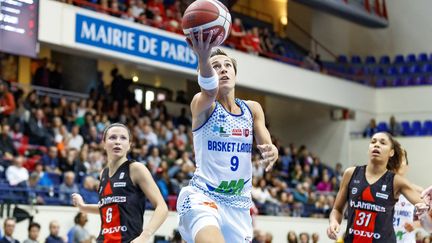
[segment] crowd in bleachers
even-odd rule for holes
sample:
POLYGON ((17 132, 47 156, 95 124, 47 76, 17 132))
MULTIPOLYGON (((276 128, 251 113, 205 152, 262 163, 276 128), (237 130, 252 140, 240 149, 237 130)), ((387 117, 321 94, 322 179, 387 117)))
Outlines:
POLYGON ((378 61, 374 56, 366 56, 363 61, 360 56, 354 55, 349 59, 346 55, 341 55, 338 57, 337 62, 328 62, 324 63, 325 68, 331 73, 360 83, 377 87, 396 87, 418 85, 428 85, 432 84, 432 56, 430 56, 426 53, 421 53, 419 54, 397 55, 393 58, 386 56, 381 56, 378 61))
POLYGON ((381 121, 377 123, 375 119, 371 119, 369 123, 363 132, 363 137, 372 137, 374 133, 379 132, 387 132, 395 136, 432 136, 432 120, 428 120, 422 121, 418 120, 398 122, 394 116, 390 116, 389 122, 381 121))
MULTIPOLYGON (((395 56, 393 62, 389 56, 382 56, 377 63, 375 56, 368 56, 362 60, 361 56, 353 55, 350 59, 344 55, 340 55, 336 61, 322 61, 319 54, 308 53, 288 39, 275 33, 271 24, 262 24, 258 26, 254 23, 244 23, 239 14, 232 13, 234 17, 230 37, 225 41, 225 46, 249 53, 266 57, 315 71, 337 76, 362 84, 377 87, 394 87, 414 85, 427 85, 432 84, 432 57, 425 53, 420 53, 417 57, 414 53, 406 56, 400 55, 395 56)), ((188 0, 70 0, 60 0, 65 2, 110 15, 176 33, 182 34, 181 21, 183 12, 192 1, 188 0)))
MULTIPOLYGON (((0 87, 3 91, 0 103, 9 102, 1 116, 0 148, 2 168, 0 190, 7 192, 0 195, 0 200, 13 200, 23 203, 63 205, 71 205, 70 194, 77 191, 82 194, 86 202, 96 203, 98 199, 97 191, 99 174, 107 162, 101 146, 102 131, 111 122, 121 122, 128 125, 133 135, 133 146, 128 157, 143 163, 149 168, 170 208, 174 211, 176 197, 181 187, 186 186, 195 169, 192 144, 191 121, 185 108, 179 116, 174 117, 168 113, 164 103, 154 103, 151 109, 147 111, 132 99, 125 99, 132 96, 118 87, 112 88, 113 92, 105 91, 110 95, 101 95, 94 89, 87 100, 69 101, 64 98, 52 98, 48 96, 39 96, 34 90, 25 95, 19 88, 9 92, 8 82, 1 82, 0 87)), ((280 152, 280 161, 271 173, 265 173, 259 165, 260 155, 253 155, 254 175, 252 196, 256 204, 254 212, 260 214, 326 217, 333 203, 341 171, 340 165, 336 170, 322 164, 319 158, 308 151, 305 146, 298 147, 293 144, 285 147, 277 142, 280 152)), ((111 86, 122 82, 122 77, 115 68, 111 73, 113 78, 111 86)))

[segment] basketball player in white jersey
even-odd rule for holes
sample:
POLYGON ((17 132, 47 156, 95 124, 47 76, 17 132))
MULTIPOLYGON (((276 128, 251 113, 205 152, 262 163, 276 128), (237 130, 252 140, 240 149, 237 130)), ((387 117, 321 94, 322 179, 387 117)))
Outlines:
MULTIPOLYGON (((398 201, 395 205, 395 209, 393 219, 393 224, 397 242, 400 243, 415 243, 415 233, 413 232, 415 228, 420 227, 419 221, 414 221, 414 216, 415 206, 408 201, 403 195, 400 195, 398 201)), ((404 178, 408 170, 408 159, 406 150, 403 149, 403 154, 401 162, 401 166, 396 173, 404 178)), ((422 192, 424 190, 421 187, 413 184, 412 187, 418 191, 418 192, 422 192)))
POLYGON ((269 132, 265 126, 264 113, 259 103, 252 101, 245 101, 235 98, 235 89, 237 69, 236 61, 219 49, 212 53, 212 47, 215 47, 219 40, 210 43, 212 33, 203 41, 203 35, 201 30, 197 38, 193 36, 188 36, 192 43, 191 47, 198 56, 199 64, 198 82, 202 91, 196 94, 191 103, 193 138, 197 168, 189 186, 182 189, 178 197, 177 208, 180 217, 179 230, 183 238, 189 243, 236 243, 251 242, 253 237, 252 220, 250 215, 251 201, 252 164, 251 160, 253 139, 254 138, 261 153, 266 170, 270 170, 278 157, 278 150, 272 143, 269 132))

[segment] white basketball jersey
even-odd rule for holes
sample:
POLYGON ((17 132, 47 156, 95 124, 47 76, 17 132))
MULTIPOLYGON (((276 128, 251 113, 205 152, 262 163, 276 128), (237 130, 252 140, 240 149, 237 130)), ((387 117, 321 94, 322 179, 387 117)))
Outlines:
POLYGON ((414 213, 415 207, 401 194, 398 201, 395 205, 395 208, 393 222, 394 230, 396 234, 396 238, 398 243, 415 243, 415 232, 407 232, 404 227, 404 223, 408 222, 413 223, 414 213))
POLYGON ((252 168, 251 158, 253 139, 253 119, 251 111, 244 101, 236 98, 235 102, 241 109, 241 114, 238 115, 227 112, 221 104, 217 101, 214 110, 206 122, 200 127, 193 131, 193 139, 195 152, 196 170, 190 184, 201 190, 215 200, 234 207, 243 208, 251 208, 252 168))

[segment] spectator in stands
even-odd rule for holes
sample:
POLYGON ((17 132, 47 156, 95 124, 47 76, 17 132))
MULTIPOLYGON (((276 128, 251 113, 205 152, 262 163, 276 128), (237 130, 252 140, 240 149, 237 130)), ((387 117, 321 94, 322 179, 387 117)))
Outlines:
POLYGON ((63 89, 63 71, 62 66, 60 63, 56 62, 55 64, 54 62, 54 67, 52 71, 50 72, 49 77, 49 86, 50 88, 59 89, 63 89))
POLYGON ((75 220, 76 224, 74 229, 73 238, 73 243, 89 243, 93 242, 94 239, 95 241, 95 236, 92 235, 84 228, 87 222, 88 222, 87 213, 80 212, 75 216, 75 220))
POLYGON ((79 132, 80 127, 78 125, 74 125, 71 130, 70 138, 68 142, 68 148, 72 148, 77 150, 79 151, 83 145, 84 144, 84 140, 80 133, 79 132))
POLYGON ((301 183, 297 184, 296 188, 297 189, 293 191, 293 195, 295 200, 304 204, 305 204, 308 202, 308 198, 309 196, 307 192, 307 185, 306 181, 305 183, 301 183))
POLYGON ((41 205, 45 204, 45 201, 41 192, 41 188, 42 189, 39 185, 39 175, 36 171, 31 173, 29 178, 27 182, 27 195, 28 203, 32 205, 41 205))
MULTIPOLYGON (((155 181, 165 201, 168 202, 169 191, 170 181, 167 172, 164 168, 159 167, 159 168, 156 169, 155 181)), ((160 164, 165 163, 166 165, 166 161, 164 161, 160 164)))
POLYGON ((81 171, 85 171, 85 167, 84 164, 80 163, 79 158, 78 150, 74 148, 71 148, 66 151, 66 156, 62 158, 61 157, 60 165, 60 169, 63 173, 69 171, 71 171, 78 174, 81 171))
POLYGON ((48 126, 46 122, 44 111, 39 108, 35 110, 34 116, 31 117, 28 123, 29 133, 29 143, 32 144, 48 146, 52 145, 53 139, 50 135, 47 128, 48 126))
POLYGON ((322 61, 321 58, 320 54, 316 54, 315 57, 315 63, 317 63, 319 67, 321 72, 325 71, 324 70, 324 66, 322 61))
POLYGON ((270 31, 268 28, 263 28, 265 29, 260 29, 261 32, 259 36, 260 36, 260 40, 261 48, 262 49, 264 53, 273 53, 274 51, 273 52, 274 45, 273 45, 271 36, 270 31))
POLYGON ((41 86, 45 87, 49 87, 50 77, 50 71, 48 67, 48 59, 46 58, 42 58, 44 59, 40 60, 40 65, 37 69, 33 78, 33 85, 41 86))
POLYGON ((133 8, 130 6, 129 6, 126 11, 126 12, 121 15, 121 18, 131 22, 135 22, 135 17, 133 15, 133 8))
POLYGON ((186 96, 186 92, 183 90, 179 90, 177 91, 176 100, 174 100, 178 103, 185 104, 187 104, 189 101, 186 96))
POLYGON ((363 133, 363 137, 372 137, 378 130, 377 128, 376 121, 375 119, 371 119, 368 125, 365 129, 363 133))
POLYGON ((99 199, 99 196, 96 190, 97 187, 95 179, 91 176, 86 176, 83 181, 83 186, 79 191, 79 192, 83 198, 84 202, 88 204, 97 204, 99 199))
POLYGON ((44 171, 48 173, 52 173, 54 174, 61 175, 61 171, 59 167, 58 149, 57 148, 56 146, 50 146, 48 149, 48 153, 43 155, 40 161, 44 168, 44 171))
POLYGON ((301 232, 299 236, 300 242, 298 243, 309 243, 310 238, 308 233, 304 232, 303 232, 302 233, 301 232))
POLYGON ((326 169, 324 174, 323 172, 322 182, 321 180, 316 187, 316 190, 322 192, 331 192, 333 190, 331 181, 329 175, 326 169))
POLYGON ((14 158, 12 157, 18 155, 13 142, 13 141, 9 135, 10 131, 10 127, 9 124, 4 124, 1 126, 0 143, 0 155, 3 159, 7 161, 10 161, 14 158))
POLYGON ((60 226, 58 221, 54 220, 50 222, 49 227, 49 231, 50 233, 48 237, 46 238, 45 243, 65 243, 65 240, 61 237, 59 236, 60 226))
POLYGON ((29 178, 29 173, 27 169, 23 167, 23 162, 24 164, 25 158, 22 156, 18 156, 13 159, 13 164, 7 168, 6 173, 6 178, 10 185, 13 186, 25 186, 26 182, 29 178))
POLYGON ((77 185, 75 182, 75 173, 71 171, 69 171, 64 173, 64 181, 59 187, 60 196, 60 200, 66 205, 72 205, 71 194, 74 193, 79 193, 79 190, 77 185))
POLYGON ((129 86, 132 84, 132 80, 123 78, 123 76, 119 74, 114 71, 113 83, 112 84, 111 91, 114 87, 118 88, 118 92, 117 89, 113 94, 113 99, 118 101, 121 102, 126 99, 127 99, 130 94, 129 90, 129 86), (115 81, 121 83, 118 83, 113 86, 113 85, 115 81))
POLYGON ((19 241, 15 239, 14 240, 13 234, 15 229, 16 221, 14 218, 6 218, 4 221, 4 236, 0 239, 0 243, 19 243, 19 241))
MULTIPOLYGON (((35 165, 34 172, 31 173, 37 173, 38 177, 38 181, 37 186, 44 187, 42 188, 47 188, 52 187, 54 183, 48 174, 48 173, 43 170, 43 165, 40 163, 36 163, 35 165)), ((56 182, 59 184, 60 178, 60 174, 55 174, 55 177, 58 178, 56 182)), ((54 178, 54 175, 53 176, 54 178)))
POLYGON ((16 108, 15 99, 12 93, 10 93, 8 88, 8 84, 0 79, 0 120, 3 120, 3 118, 9 118, 11 114, 13 114, 14 113, 16 108))
POLYGON ((301 67, 315 71, 320 71, 320 66, 315 61, 315 59, 311 51, 310 53, 309 51, 308 55, 305 56, 303 60, 303 66, 301 67))
POLYGON ((312 236, 312 243, 318 243, 319 241, 319 237, 318 233, 313 233, 312 236))
POLYGON ((253 238, 252 243, 265 243, 266 237, 266 233, 263 231, 258 229, 254 229, 253 234, 254 235, 253 238))
POLYGON ((180 111, 180 115, 176 118, 176 122, 177 126, 180 125, 181 125, 189 127, 193 124, 192 123, 190 118, 187 114, 186 108, 182 107, 180 111))
POLYGON ((231 27, 231 31, 230 35, 225 43, 226 44, 231 47, 237 49, 241 47, 241 41, 246 34, 242 22, 240 18, 234 18, 234 21, 231 27))
POLYGON ((263 52, 262 51, 260 44, 259 34, 259 30, 257 27, 253 27, 252 29, 246 31, 246 35, 241 39, 241 44, 242 48, 246 50, 249 53, 256 55, 257 55, 263 52))
POLYGON ((296 233, 293 231, 289 231, 287 235, 287 243, 298 243, 298 241, 296 233))
POLYGON ((266 233, 265 243, 272 243, 273 239, 273 235, 269 232, 266 233))
POLYGON ((285 191, 283 191, 280 195, 280 215, 287 216, 293 215, 292 214, 292 209, 294 202, 294 198, 292 194, 285 191))
MULTIPOLYGON (((79 129, 79 133, 83 138, 85 143, 89 143, 90 137, 90 129, 93 125, 94 127, 94 118, 92 113, 86 107, 86 111, 84 115, 84 123, 79 129)), ((89 102, 90 104, 90 101, 89 102)))
POLYGON ((389 131, 388 131, 391 135, 395 136, 399 136, 403 135, 403 130, 401 124, 398 122, 396 120, 394 116, 392 116, 390 117, 389 126, 389 131))
POLYGON ((99 150, 94 150, 90 152, 88 157, 88 161, 85 162, 84 165, 86 168, 88 176, 89 175, 96 179, 99 177, 100 172, 103 168, 105 163, 104 158, 101 151, 99 150))
POLYGON ((38 239, 40 232, 40 228, 41 228, 40 224, 36 223, 37 222, 33 222, 29 224, 28 231, 28 239, 27 239, 22 243, 38 243, 38 239))
POLYGON ((157 170, 162 161, 162 160, 160 156, 160 151, 158 147, 154 146, 151 151, 151 153, 147 158, 147 166, 152 174, 156 174, 156 170, 157 170))

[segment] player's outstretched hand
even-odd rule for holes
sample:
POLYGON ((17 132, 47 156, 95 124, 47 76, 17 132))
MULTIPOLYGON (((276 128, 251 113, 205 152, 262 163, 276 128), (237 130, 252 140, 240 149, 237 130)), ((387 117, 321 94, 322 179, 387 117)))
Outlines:
POLYGON ((432 205, 432 186, 430 186, 426 189, 422 191, 421 196, 424 201, 427 205, 432 206, 431 203, 432 205))
POLYGON ((209 57, 211 53, 212 48, 218 45, 220 42, 221 37, 220 36, 216 38, 212 43, 211 41, 213 36, 213 32, 212 31, 207 35, 207 39, 204 40, 204 36, 203 31, 204 30, 200 29, 197 34, 193 33, 189 34, 186 39, 186 41, 190 47, 191 47, 201 60, 207 60, 209 57))
POLYGON ((275 145, 271 144, 264 144, 260 145, 257 145, 257 146, 260 151, 262 159, 260 162, 260 164, 266 167, 265 171, 267 172, 270 171, 277 160, 278 158, 278 151, 275 145))
POLYGON ((427 212, 428 212, 429 208, 430 208, 429 205, 428 205, 424 203, 417 203, 415 206, 415 211, 417 216, 419 216, 427 212))
POLYGON ((85 204, 83 199, 81 195, 77 193, 73 193, 71 196, 72 198, 72 202, 74 206, 80 208, 85 204))
POLYGON ((329 227, 327 229, 327 234, 329 238, 333 240, 337 240, 339 231, 340 230, 340 226, 339 224, 335 222, 336 223, 330 223, 329 227))

